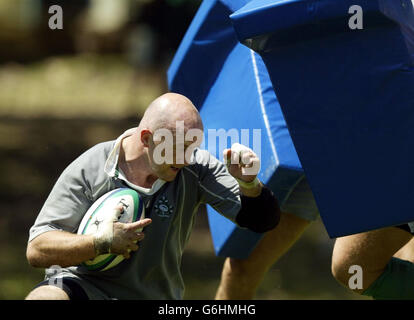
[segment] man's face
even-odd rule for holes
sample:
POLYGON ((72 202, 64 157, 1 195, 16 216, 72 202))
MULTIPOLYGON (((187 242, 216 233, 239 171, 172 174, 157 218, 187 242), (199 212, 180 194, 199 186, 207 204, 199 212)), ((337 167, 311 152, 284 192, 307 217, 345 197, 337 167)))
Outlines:
POLYGON ((153 172, 160 179, 167 181, 173 181, 181 169, 191 163, 193 150, 201 145, 203 133, 200 129, 191 139, 186 136, 186 138, 178 136, 175 134, 170 135, 164 132, 161 136, 154 134, 150 139, 148 150, 150 165, 153 172))

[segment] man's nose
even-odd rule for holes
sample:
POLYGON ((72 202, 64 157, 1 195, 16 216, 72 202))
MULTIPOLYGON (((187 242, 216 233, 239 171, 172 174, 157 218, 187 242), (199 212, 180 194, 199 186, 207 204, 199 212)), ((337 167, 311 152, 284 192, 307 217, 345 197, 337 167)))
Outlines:
POLYGON ((190 165, 194 160, 193 159, 193 154, 191 153, 186 149, 184 153, 182 154, 175 153, 175 162, 174 166, 178 168, 182 168, 182 167, 190 165))

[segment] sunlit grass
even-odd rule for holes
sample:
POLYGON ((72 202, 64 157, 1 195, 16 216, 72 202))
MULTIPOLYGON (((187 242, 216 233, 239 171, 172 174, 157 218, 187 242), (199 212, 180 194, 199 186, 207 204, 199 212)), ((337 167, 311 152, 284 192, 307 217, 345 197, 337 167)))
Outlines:
POLYGON ((144 72, 136 71, 119 56, 80 55, 55 57, 39 62, 28 65, 11 64, 3 65, 0 69, 0 116, 10 115, 22 117, 44 116, 65 117, 103 117, 120 118, 132 113, 138 114, 142 112, 153 99, 162 93, 164 75, 159 72, 144 72))

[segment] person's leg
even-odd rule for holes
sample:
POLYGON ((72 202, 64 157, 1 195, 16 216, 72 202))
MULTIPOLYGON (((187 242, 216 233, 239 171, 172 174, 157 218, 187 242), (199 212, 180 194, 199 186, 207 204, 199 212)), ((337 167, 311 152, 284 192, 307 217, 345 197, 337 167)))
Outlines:
POLYGON ((396 254, 401 256, 405 253, 399 250, 412 240, 412 235, 408 232, 399 228, 393 227, 357 234, 339 238, 335 242, 332 259, 332 272, 335 279, 345 286, 349 287, 348 283, 351 275, 349 271, 351 266, 356 265, 361 266, 363 275, 362 288, 353 289, 354 292, 380 298, 385 298, 385 295, 402 292, 404 288, 390 288, 394 285, 404 284, 404 281, 397 280, 397 278, 403 276, 405 277, 411 273, 410 268, 411 263, 395 258, 396 254))
POLYGON ((316 220, 319 214, 311 189, 305 177, 294 188, 294 189, 281 207, 282 212, 280 222, 276 228, 266 233, 247 259, 241 259, 227 258, 224 263, 221 280, 217 293, 215 298, 219 300, 230 299, 253 299, 257 289, 269 268, 282 256, 283 256, 300 237, 312 221, 316 220))
POLYGON ((253 299, 256 291, 268 270, 300 237, 310 222, 291 214, 282 212, 279 224, 276 228, 268 232, 262 239, 247 259, 242 259, 226 258, 222 273, 221 282, 217 291, 215 299, 219 300, 236 299, 253 299))
POLYGON ((408 261, 412 263, 414 263, 414 236, 410 241, 399 250, 394 256, 395 258, 399 258, 399 259, 408 261))
POLYGON ((215 298, 219 300, 236 299, 253 299, 257 289, 262 281, 266 273, 269 269, 279 258, 285 254, 300 237, 312 221, 316 220, 319 214, 313 195, 306 178, 303 178, 295 187, 281 207, 282 212, 278 226, 265 234, 247 259, 241 259, 227 258, 224 264, 219 287, 215 298))
POLYGON ((84 290, 79 283, 72 279, 67 277, 62 277, 59 282, 55 280, 51 282, 49 280, 45 280, 38 284, 28 295, 24 300, 89 300, 88 296, 84 290))
POLYGON ((25 300, 70 300, 70 299, 67 293, 62 289, 58 287, 49 285, 45 285, 36 288, 29 293, 25 300))

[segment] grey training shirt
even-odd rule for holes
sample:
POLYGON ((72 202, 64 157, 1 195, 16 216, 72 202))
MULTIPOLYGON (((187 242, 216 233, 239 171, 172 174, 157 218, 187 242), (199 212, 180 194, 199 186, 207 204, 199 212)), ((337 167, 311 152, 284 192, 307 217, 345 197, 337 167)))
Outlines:
POLYGON ((150 190, 132 185, 116 170, 121 139, 131 134, 134 129, 130 129, 115 141, 104 142, 93 147, 80 156, 66 168, 58 179, 30 231, 29 241, 43 233, 54 230, 61 230, 76 233, 79 225, 88 208, 102 195, 114 189, 122 187, 134 187, 140 194, 146 206, 146 216, 152 218, 152 223, 144 229, 145 239, 141 241, 139 250, 131 253, 131 258, 125 260, 113 268, 106 271, 90 271, 80 265, 62 269, 57 277, 68 276, 77 280, 87 293, 90 299, 183 299, 184 285, 180 269, 183 250, 189 238, 194 222, 195 215, 200 204, 207 203, 233 222, 241 207, 239 186, 236 181, 228 172, 224 165, 205 150, 195 149, 193 155, 196 162, 179 170, 175 180, 171 182, 158 180, 150 190), (168 206, 169 210, 160 211, 160 204, 168 206))

